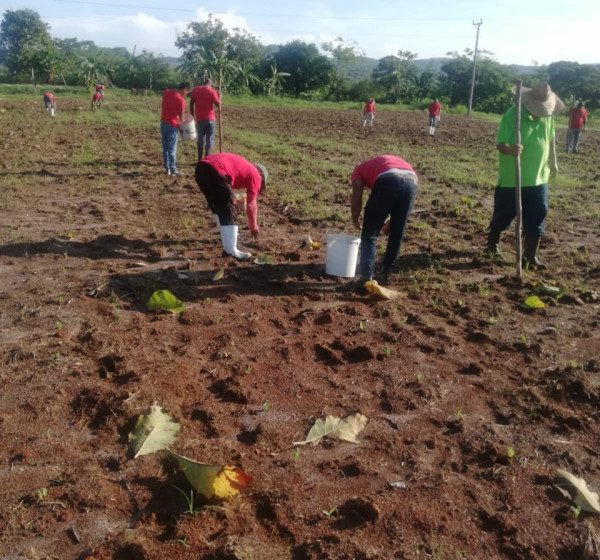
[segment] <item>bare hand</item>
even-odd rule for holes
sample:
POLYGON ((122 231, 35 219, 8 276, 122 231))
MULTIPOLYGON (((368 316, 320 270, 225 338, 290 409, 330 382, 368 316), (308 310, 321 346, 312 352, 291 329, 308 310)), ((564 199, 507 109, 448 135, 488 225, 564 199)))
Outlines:
POLYGON ((523 146, 520 144, 514 144, 510 146, 510 151, 511 155, 515 156, 515 157, 521 154, 523 150, 523 146))
POLYGON ((390 220, 387 220, 384 224, 381 231, 381 234, 385 235, 389 234, 390 228, 390 220))
POLYGON ((361 230, 362 228, 362 224, 360 218, 358 218, 353 220, 353 223, 356 229, 361 230))

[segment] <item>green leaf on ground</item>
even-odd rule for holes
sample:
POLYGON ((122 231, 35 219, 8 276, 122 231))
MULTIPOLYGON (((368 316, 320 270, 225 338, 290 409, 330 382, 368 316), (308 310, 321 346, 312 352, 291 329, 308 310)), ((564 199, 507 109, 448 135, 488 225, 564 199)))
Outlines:
POLYGON ((366 426, 368 419, 363 414, 357 413, 343 419, 329 415, 324 419, 318 419, 310 430, 305 440, 292 443, 296 446, 312 443, 315 445, 324 437, 328 437, 358 444, 357 435, 366 426))
POLYGON ((558 299, 565 293, 561 288, 554 286, 547 285, 540 281, 539 281, 534 284, 534 290, 535 294, 549 296, 558 299))
POLYGON ((175 440, 180 429, 180 425, 176 422, 167 414, 163 412, 160 406, 153 405, 144 413, 139 416, 134 429, 129 435, 129 454, 135 458, 144 455, 150 454, 166 448, 175 440))
POLYGON ((546 307, 546 305, 539 297, 535 295, 530 295, 532 296, 527 297, 521 305, 522 308, 531 310, 536 309, 542 309, 546 307))
POLYGON ((164 289, 161 289, 154 292, 146 304, 149 310, 165 310, 175 314, 180 313, 185 310, 185 306, 183 302, 176 297, 168 290, 164 289))
POLYGON ((272 255, 259 255, 255 258, 254 263, 260 265, 268 265, 273 264, 274 260, 272 255))

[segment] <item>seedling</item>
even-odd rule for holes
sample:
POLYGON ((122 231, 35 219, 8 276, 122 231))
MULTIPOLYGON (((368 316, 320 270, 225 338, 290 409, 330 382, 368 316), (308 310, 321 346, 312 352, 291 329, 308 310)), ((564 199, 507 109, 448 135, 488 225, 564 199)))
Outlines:
POLYGON ((187 537, 184 537, 180 539, 177 539, 177 542, 184 548, 190 548, 190 544, 187 541, 187 537))
POLYGON ((362 321, 360 321, 359 324, 359 329, 361 332, 365 332, 366 330, 365 323, 362 321))
POLYGON ((190 489, 189 498, 187 493, 177 486, 173 485, 174 488, 184 496, 185 502, 187 506, 185 513, 191 516, 195 515, 194 502, 194 498, 193 489, 190 489))
POLYGON ((271 410, 271 405, 269 401, 267 400, 266 402, 265 400, 262 406, 262 410, 265 412, 269 412, 270 408, 271 410))
POLYGON ((327 510, 322 510, 322 513, 328 518, 330 518, 336 515, 337 515, 338 511, 336 506, 333 506, 327 510))
POLYGON ((294 461, 298 461, 300 457, 301 453, 301 451, 299 447, 297 447, 293 450, 292 454, 292 458, 294 461))
POLYGON ((386 357, 388 358, 392 356, 393 350, 391 347, 387 346, 383 348, 383 352, 385 356, 386 357))
POLYGON ((507 448, 507 453, 506 451, 507 456, 511 461, 515 458, 516 454, 516 453, 515 449, 512 446, 507 448))
POLYGON ((59 331, 63 328, 64 325, 63 324, 61 321, 56 321, 56 330, 59 331))
POLYGON ((35 494, 38 502, 42 502, 47 498, 48 494, 48 490, 46 487, 42 487, 35 490, 35 494))
POLYGON ((455 415, 458 421, 462 422, 464 420, 465 416, 465 415, 461 409, 460 408, 456 410, 455 415))
POLYGON ((248 374, 252 373, 253 369, 253 366, 251 364, 247 364, 245 370, 243 371, 247 374, 248 374))
POLYGON ((417 372, 416 377, 416 379, 418 383, 422 383, 424 378, 424 376, 422 372, 417 372))

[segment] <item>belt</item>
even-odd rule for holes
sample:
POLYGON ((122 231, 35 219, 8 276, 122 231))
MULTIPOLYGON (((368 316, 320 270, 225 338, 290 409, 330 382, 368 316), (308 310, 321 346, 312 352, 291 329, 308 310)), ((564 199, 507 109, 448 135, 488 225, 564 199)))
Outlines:
POLYGON ((392 168, 383 172, 377 176, 376 180, 385 176, 389 175, 393 175, 410 180, 416 184, 418 180, 417 174, 409 170, 405 169, 392 168))

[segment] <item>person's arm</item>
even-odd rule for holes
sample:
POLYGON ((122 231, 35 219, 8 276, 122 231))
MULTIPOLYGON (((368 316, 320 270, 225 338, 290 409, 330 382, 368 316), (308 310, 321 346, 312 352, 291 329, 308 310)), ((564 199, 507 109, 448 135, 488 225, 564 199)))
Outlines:
POLYGON ((183 116, 186 105, 185 101, 182 96, 182 98, 179 115, 178 116, 180 124, 182 121, 183 123, 183 116))
POLYGON ((558 166, 557 160, 556 143, 556 137, 554 134, 550 143, 550 166, 551 172, 555 174, 559 171, 558 166))
POLYGON ((505 155, 511 155, 516 157, 517 155, 521 154, 523 150, 523 146, 520 144, 514 144, 510 145, 502 143, 498 143, 497 146, 498 151, 505 155))
POLYGON ((359 178, 352 180, 352 189, 351 212, 352 219, 354 226, 358 229, 362 228, 360 217, 362 209, 362 202, 364 186, 363 180, 359 178))
POLYGON ((254 237, 258 237, 259 229, 257 221, 258 208, 257 205, 257 193, 254 193, 247 191, 246 207, 246 211, 248 222, 249 227, 253 236, 254 237))
POLYGON ((195 101, 194 97, 191 97, 190 102, 190 112, 195 121, 196 120, 195 115, 195 101))

